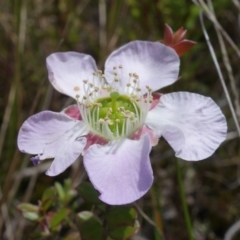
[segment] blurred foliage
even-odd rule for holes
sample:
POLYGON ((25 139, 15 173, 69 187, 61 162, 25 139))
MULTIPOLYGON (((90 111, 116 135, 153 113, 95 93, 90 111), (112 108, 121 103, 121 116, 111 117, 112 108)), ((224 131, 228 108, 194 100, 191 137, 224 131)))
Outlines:
MULTIPOLYGON (((31 115, 44 109, 58 111, 71 104, 71 100, 52 89, 46 75, 45 58, 54 51, 75 51, 90 54, 95 58, 100 69, 104 67, 104 62, 109 53, 118 47, 132 40, 138 39, 155 41, 163 39, 164 22, 176 30, 182 26, 188 30, 187 38, 197 42, 196 46, 181 58, 181 78, 174 84, 161 90, 164 93, 175 91, 189 91, 211 96, 220 106, 227 117, 229 130, 233 135, 207 160, 194 163, 181 161, 184 175, 184 185, 193 224, 195 239, 221 240, 230 226, 240 218, 239 174, 237 170, 239 163, 239 141, 236 137, 236 131, 230 111, 205 41, 199 21, 199 8, 193 2, 185 0, 172 1, 168 0, 128 0, 124 1, 96 0, 51 0, 47 1, 41 0, 2 0, 0 4, 0 119, 1 126, 0 135, 0 194, 1 200, 0 239, 43 239, 53 236, 57 239, 80 239, 80 233, 84 235, 84 239, 98 239, 94 237, 102 232, 111 239, 129 238, 138 228, 138 235, 147 239, 161 239, 158 231, 163 231, 165 238, 169 240, 186 240, 187 236, 176 180, 176 170, 173 163, 174 153, 162 138, 157 146, 152 150, 151 157, 155 176, 154 191, 143 197, 138 203, 139 209, 145 213, 156 223, 155 228, 140 211, 129 207, 121 209, 124 215, 132 224, 125 227, 110 215, 116 215, 114 206, 110 209, 97 198, 98 194, 86 180, 87 179, 81 160, 59 176, 51 178, 44 174, 51 162, 46 161, 37 166, 32 166, 28 156, 19 153, 16 144, 18 130, 24 120, 31 115), (106 25, 100 25, 100 18, 107 18, 106 25), (106 17, 104 12, 100 6, 106 7, 106 17), (95 233, 87 230, 95 228, 95 233), (105 225, 109 231, 105 233, 105 225)), ((239 46, 240 38, 238 17, 240 12, 233 0, 213 1, 217 19, 233 41, 239 46)), ((222 58, 217 36, 212 22, 205 17, 204 21, 228 87, 230 83, 222 58)), ((230 45, 226 44, 237 88, 239 92, 239 58, 230 45)), ((230 92, 233 101, 235 96, 230 92)), ((239 234, 233 239, 239 239, 239 234)), ((135 235, 132 239, 138 239, 135 235)))
POLYGON ((137 213, 134 208, 126 206, 107 206, 102 202, 96 203, 103 205, 99 208, 90 201, 89 206, 84 208, 85 210, 81 209, 81 205, 79 203, 81 199, 97 193, 96 191, 90 183, 85 182, 79 186, 80 200, 77 196, 77 191, 70 188, 71 180, 66 178, 63 185, 57 182, 55 183, 55 187, 47 188, 44 192, 41 201, 38 201, 38 205, 34 205, 29 203, 20 203, 17 208, 27 220, 37 224, 37 226, 33 224, 31 231, 29 228, 28 238, 33 239, 53 239, 53 237, 61 237, 69 240, 74 232, 77 239, 90 240, 100 240, 105 239, 122 240, 129 239, 139 228, 139 223, 137 220, 137 213), (83 192, 83 185, 88 186, 83 192), (92 211, 93 207, 95 207, 95 211, 92 211))

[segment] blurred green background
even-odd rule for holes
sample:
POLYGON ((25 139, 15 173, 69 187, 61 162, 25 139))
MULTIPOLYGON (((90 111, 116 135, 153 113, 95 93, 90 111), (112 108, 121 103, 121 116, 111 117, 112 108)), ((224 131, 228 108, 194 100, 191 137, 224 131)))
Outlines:
MULTIPOLYGON (((18 131, 23 121, 33 114, 45 109, 58 111, 73 103, 71 99, 55 91, 48 82, 45 61, 48 55, 57 51, 76 51, 92 55, 98 64, 99 69, 103 69, 105 59, 111 51, 128 42, 137 39, 155 41, 163 39, 165 22, 175 30, 183 26, 188 30, 187 38, 197 42, 196 46, 181 58, 181 79, 176 83, 162 90, 163 93, 178 91, 189 91, 212 97, 222 109, 228 121, 228 138, 210 159, 198 162, 180 162, 183 172, 184 187, 191 216, 195 240, 220 240, 234 223, 240 220, 240 199, 239 140, 235 125, 221 84, 208 49, 199 20, 199 12, 205 5, 204 14, 211 1, 194 2, 187 0, 124 0, 78 0, 0 0, 0 7, 0 173, 0 196, 1 200, 0 223, 0 239, 24 239, 31 223, 25 220, 15 206, 22 202, 37 203, 46 188, 54 185, 55 181, 63 182, 64 178, 71 178, 75 186, 87 178, 80 161, 59 176, 52 179, 44 174, 50 163, 46 161, 36 167, 32 166, 28 156, 19 152, 16 145, 18 131)), ((163 231, 165 238, 169 240, 183 240, 188 239, 180 200, 174 161, 174 154, 169 145, 161 138, 158 146, 152 149, 151 156, 155 179, 152 191, 138 201, 138 206, 154 221, 156 215, 161 218, 157 224, 163 231)), ((239 121, 239 82, 240 76, 239 53, 224 39, 226 51, 229 57, 229 63, 232 69, 232 80, 224 62, 213 19, 209 19, 206 14, 203 19, 214 49, 239 121)), ((217 20, 232 42, 239 46, 240 40, 240 24, 239 20, 240 6, 238 0, 216 0, 212 3, 217 20)), ((154 228, 139 212, 138 216, 141 226, 137 236, 131 238, 140 240, 140 236, 150 240, 159 239, 154 228)), ((233 239, 240 239, 237 233, 233 239)))

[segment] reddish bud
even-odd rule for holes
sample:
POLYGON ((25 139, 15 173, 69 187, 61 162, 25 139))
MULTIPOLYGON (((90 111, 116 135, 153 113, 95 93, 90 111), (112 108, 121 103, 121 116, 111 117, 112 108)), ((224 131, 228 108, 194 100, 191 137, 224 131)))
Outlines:
POLYGON ((173 48, 179 56, 181 56, 193 47, 193 46, 197 43, 189 40, 184 40, 174 46, 173 48))
POLYGON ((185 38, 187 31, 183 27, 179 28, 174 34, 173 32, 171 28, 171 27, 166 24, 165 23, 164 37, 162 42, 167 46, 172 47, 176 52, 179 56, 181 56, 192 48, 196 43, 196 42, 189 40, 185 39, 185 38))

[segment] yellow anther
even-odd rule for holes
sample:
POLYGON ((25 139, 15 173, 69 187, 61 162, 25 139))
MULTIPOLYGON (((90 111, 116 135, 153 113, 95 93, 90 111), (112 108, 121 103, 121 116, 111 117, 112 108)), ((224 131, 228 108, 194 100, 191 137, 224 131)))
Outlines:
POLYGON ((135 73, 133 73, 133 77, 138 78, 140 77, 135 73))
POLYGON ((107 120, 108 125, 113 125, 113 121, 109 119, 110 120, 107 120))
POLYGON ((84 84, 87 84, 88 80, 83 80, 84 84))
POLYGON ((123 69, 122 65, 119 65, 120 70, 122 67, 123 69))
POLYGON ((103 123, 104 121, 101 117, 98 121, 99 123, 103 123))
POLYGON ((79 91, 81 89, 77 86, 75 86, 74 89, 74 91, 79 91))
POLYGON ((118 107, 117 110, 120 111, 124 111, 124 107, 118 107))

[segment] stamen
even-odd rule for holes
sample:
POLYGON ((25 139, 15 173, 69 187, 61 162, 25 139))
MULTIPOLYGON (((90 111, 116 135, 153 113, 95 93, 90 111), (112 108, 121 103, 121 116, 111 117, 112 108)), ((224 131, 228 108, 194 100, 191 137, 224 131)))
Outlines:
MULTIPOLYGON (((129 82, 124 86, 120 85, 122 78, 122 65, 113 67, 113 80, 111 84, 106 83, 105 76, 100 69, 93 73, 93 78, 90 83, 88 80, 83 80, 83 89, 84 93, 81 100, 82 101, 77 101, 83 120, 85 121, 92 132, 99 135, 107 140, 111 140, 126 137, 130 135, 143 125, 145 119, 152 100, 151 94, 152 90, 149 86, 146 86, 147 94, 143 97, 140 83, 140 79, 137 73, 129 73, 129 82)), ((79 86, 75 86, 74 91, 80 90, 79 86)), ((80 95, 76 94, 76 99, 79 100, 80 95)))

